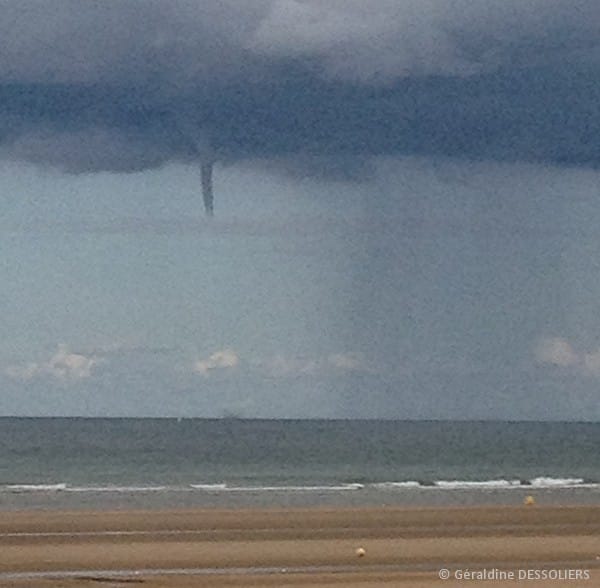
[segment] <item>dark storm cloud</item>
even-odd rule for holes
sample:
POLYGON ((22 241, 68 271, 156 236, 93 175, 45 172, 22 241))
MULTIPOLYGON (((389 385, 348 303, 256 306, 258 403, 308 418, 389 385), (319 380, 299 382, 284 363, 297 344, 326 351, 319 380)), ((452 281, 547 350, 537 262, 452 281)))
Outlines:
POLYGON ((127 1, 104 3, 57 0, 53 2, 13 1, 0 3, 0 153, 3 157, 55 166, 70 172, 129 171, 155 167, 170 161, 192 161, 198 157, 198 145, 209 140, 222 163, 247 158, 271 158, 298 174, 313 169, 315 161, 335 175, 360 176, 361 165, 373 155, 410 153, 476 158, 546 161, 573 164, 599 164, 600 155, 595 139, 600 128, 600 9, 596 1, 530 0, 454 0, 378 0, 375 4, 361 0, 145 1, 127 1))

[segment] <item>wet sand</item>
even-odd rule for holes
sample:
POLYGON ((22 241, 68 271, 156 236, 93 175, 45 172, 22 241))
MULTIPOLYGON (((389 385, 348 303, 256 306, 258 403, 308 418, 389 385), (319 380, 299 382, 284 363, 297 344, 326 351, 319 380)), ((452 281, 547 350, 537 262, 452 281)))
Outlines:
POLYGON ((600 586, 600 506, 542 507, 413 508, 310 509, 75 512, 37 511, 0 513, 0 586, 55 587, 97 586, 198 587, 242 586, 305 587, 346 586, 350 588, 384 586, 600 586), (483 569, 499 578, 511 571, 515 579, 458 579, 457 572, 468 568, 472 572, 483 569), (552 574, 559 579, 523 579, 524 574, 552 574), (439 580, 439 570, 448 568, 451 579, 439 580), (360 546, 366 551, 362 558, 355 553, 360 546))

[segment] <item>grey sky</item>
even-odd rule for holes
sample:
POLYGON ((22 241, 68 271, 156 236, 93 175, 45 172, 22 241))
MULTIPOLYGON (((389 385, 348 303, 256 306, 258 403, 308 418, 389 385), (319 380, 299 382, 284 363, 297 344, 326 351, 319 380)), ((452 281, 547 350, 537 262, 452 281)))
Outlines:
POLYGON ((596 2, 547 0, 489 2, 258 0, 250 2, 0 2, 0 272, 0 413, 15 414, 322 416, 332 417, 600 419, 600 311, 598 164, 600 10, 596 2), (199 193, 197 141, 211 142, 216 154, 215 181, 216 216, 211 223, 202 216, 199 193))

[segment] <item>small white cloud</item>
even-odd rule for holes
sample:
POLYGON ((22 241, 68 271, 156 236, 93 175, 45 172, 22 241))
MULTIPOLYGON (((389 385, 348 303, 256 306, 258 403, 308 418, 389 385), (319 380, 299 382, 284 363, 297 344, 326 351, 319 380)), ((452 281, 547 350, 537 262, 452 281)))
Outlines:
POLYGON ((595 376, 600 376, 600 349, 589 353, 585 354, 583 358, 583 364, 586 370, 590 373, 595 376))
POLYGON ((15 379, 28 380, 38 377, 48 376, 60 380, 78 380, 87 378, 91 376, 92 370, 100 361, 96 356, 88 356, 78 353, 73 353, 69 351, 66 345, 60 344, 57 351, 48 361, 42 362, 33 362, 23 365, 8 366, 4 371, 8 376, 15 379))
POLYGON ((292 357, 286 357, 282 355, 276 355, 272 357, 258 362, 258 366, 271 377, 293 377, 301 375, 315 375, 319 370, 319 365, 317 361, 312 359, 292 357))
POLYGON ((563 368, 572 368, 585 375, 596 377, 600 377, 600 348, 587 352, 577 352, 573 347, 566 339, 559 337, 553 337, 541 340, 535 349, 535 354, 537 361, 543 364, 548 364, 563 368))
POLYGON ((193 372, 206 376, 208 376, 212 370, 232 368, 236 367, 239 363, 239 357, 236 352, 231 349, 224 349, 214 353, 207 358, 198 360, 193 364, 193 372))
POLYGON ((571 345, 566 339, 558 337, 542 339, 539 343, 535 350, 536 359, 541 363, 554 365, 562 367, 574 366, 580 362, 580 358, 571 345))
POLYGON ((368 367, 362 355, 357 353, 338 353, 329 355, 328 360, 329 365, 333 366, 333 367, 343 371, 366 371, 368 367))
POLYGON ((14 379, 25 380, 31 379, 39 373, 40 368, 40 364, 32 363, 24 365, 15 365, 7 366, 4 371, 6 375, 14 379))
POLYGON ((269 376, 278 378, 323 375, 334 373, 347 372, 371 371, 362 354, 358 353, 335 353, 320 357, 291 357, 280 354, 258 361, 255 365, 269 376))

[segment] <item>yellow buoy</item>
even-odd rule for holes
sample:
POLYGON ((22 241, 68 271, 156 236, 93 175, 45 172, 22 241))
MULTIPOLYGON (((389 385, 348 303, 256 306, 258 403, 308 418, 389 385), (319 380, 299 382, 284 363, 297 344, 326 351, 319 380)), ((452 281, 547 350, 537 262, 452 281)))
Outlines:
POLYGON ((530 506, 535 504, 535 500, 533 496, 529 495, 524 499, 524 504, 528 506, 530 506))

